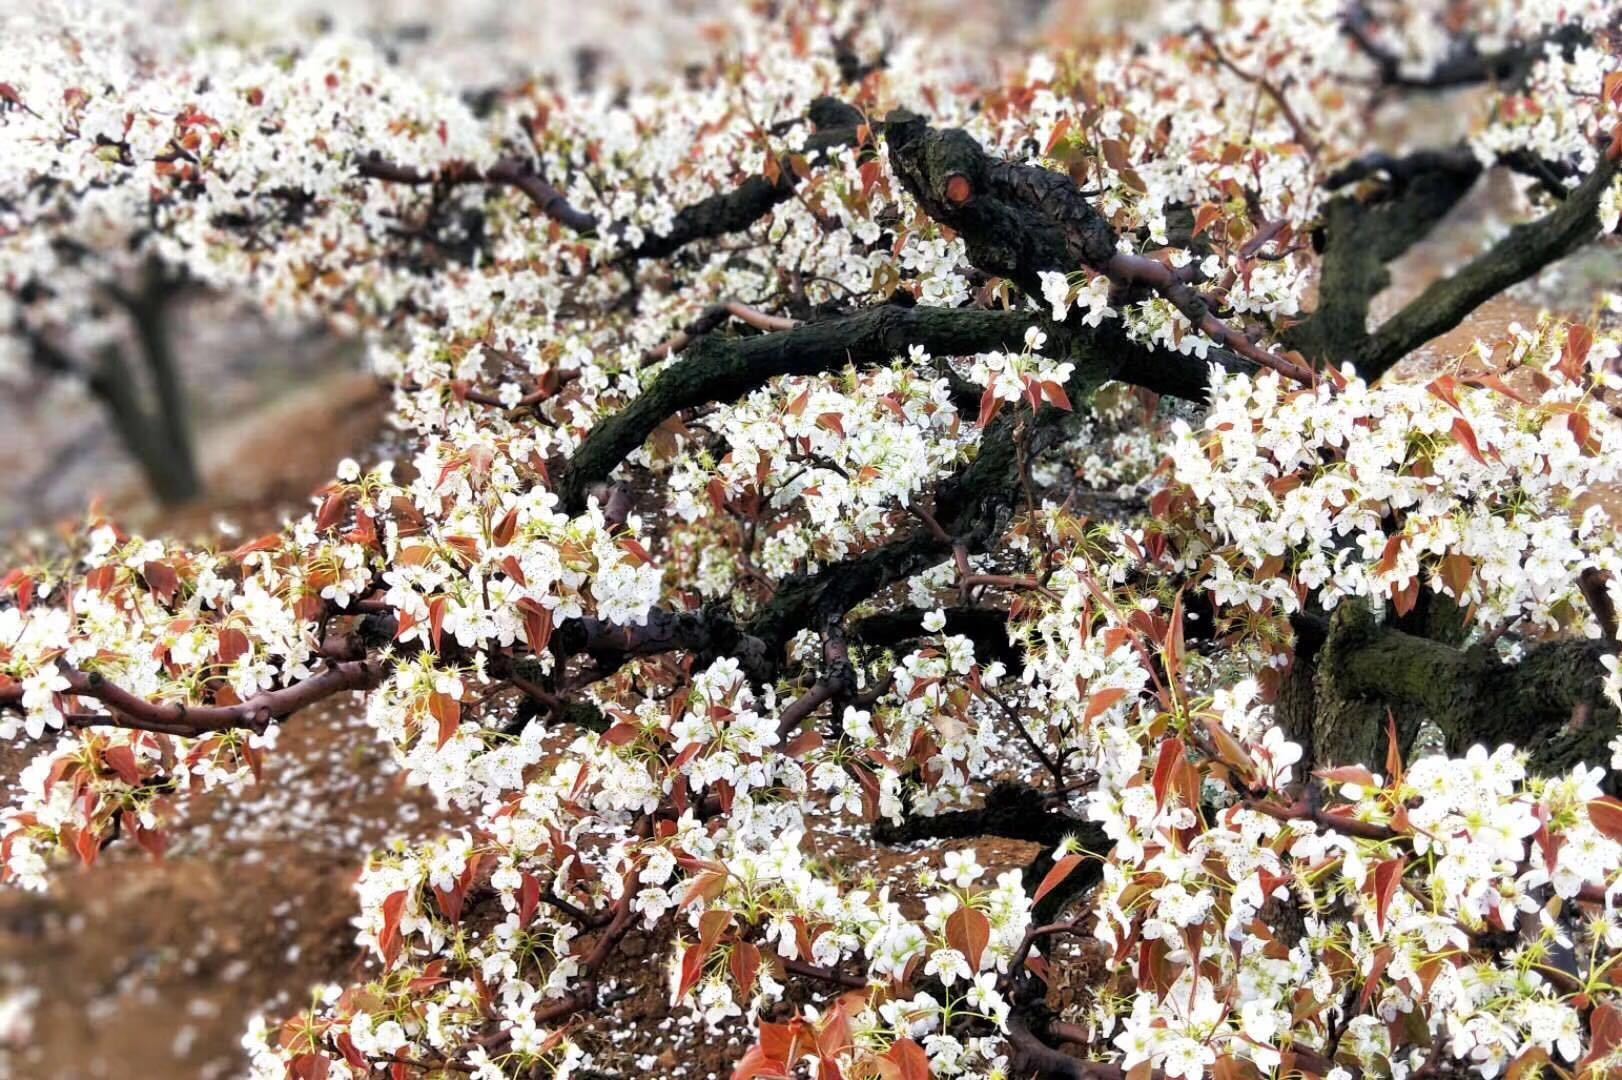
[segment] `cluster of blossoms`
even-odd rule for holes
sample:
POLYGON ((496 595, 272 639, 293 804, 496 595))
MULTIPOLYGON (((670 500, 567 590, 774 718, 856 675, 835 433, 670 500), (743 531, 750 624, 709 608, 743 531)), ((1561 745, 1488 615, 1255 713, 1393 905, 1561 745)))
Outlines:
POLYGON ((1046 401, 1066 410, 1071 407, 1064 388, 1074 369, 1073 364, 1053 360, 1041 354, 1040 350, 1046 342, 1046 333, 1033 326, 1025 334, 1023 351, 1017 354, 1007 353, 980 354, 974 358, 969 374, 970 380, 984 387, 980 419, 982 424, 988 424, 997 412, 997 403, 1028 400, 1033 410, 1046 401))
MULTIPOLYGON (((1604 49, 1588 43, 1576 47, 1568 55, 1551 43, 1524 86, 1493 101, 1491 117, 1470 140, 1471 148, 1486 162, 1511 153, 1530 154, 1540 161, 1572 161, 1586 175, 1617 140, 1622 129, 1622 73, 1616 70, 1613 57, 1604 49), (1587 88, 1580 94, 1569 93, 1575 87, 1587 88)), ((1612 182, 1601 199, 1599 217, 1604 231, 1614 231, 1622 217, 1622 177, 1612 182)))
POLYGON ((142 837, 159 832, 152 805, 164 794, 193 785, 240 784, 258 769, 258 754, 275 740, 269 724, 298 705, 285 692, 336 677, 340 689, 365 689, 383 682, 367 715, 413 776, 443 797, 476 802, 485 792, 515 787, 522 770, 539 757, 534 735, 512 739, 472 703, 464 717, 464 679, 484 679, 475 657, 519 642, 543 657, 554 625, 593 610, 635 625, 660 594, 660 574, 631 532, 607 527, 599 510, 574 520, 553 511, 550 492, 520 493, 512 470, 494 467, 474 452, 401 486, 384 469, 363 475, 350 462, 323 494, 320 508, 277 533, 216 553, 126 537, 107 524, 95 526, 72 561, 5 578, 15 604, 1 612, 0 686, 16 692, 15 709, 0 720, 4 737, 62 732, 56 746, 27 766, 21 800, 0 826, 5 872, 40 888, 45 856, 62 849, 92 862, 102 842, 122 826, 142 837), (149 704, 149 731, 113 727, 134 698, 149 704), (382 592, 388 626, 367 626, 356 597, 382 592), (345 660, 368 634, 389 643, 384 660, 345 660), (207 696, 211 709, 188 712, 187 705, 207 696))
MULTIPOLYGON (((1291 623, 1390 605, 1399 618, 1452 601, 1494 678, 1554 629, 1612 638, 1622 579, 1615 526, 1595 492, 1622 479, 1613 336, 1553 317, 1465 357, 1426 383, 1365 383, 1347 366, 1303 385, 1215 365, 1200 422, 1168 422, 1147 393, 1096 388, 1059 342, 1090 330, 1161 360, 1226 356, 1221 333, 1269 338, 1308 308, 1326 173, 1358 156, 1387 55, 1413 78, 1442 65, 1453 5, 1367 4, 1364 49, 1347 47, 1344 4, 1186 1, 1156 13, 1175 29, 1029 61, 998 80, 941 46, 898 35, 856 3, 767 5, 729 13, 728 47, 680 82, 608 93, 564 79, 510 79, 475 103, 430 53, 339 30, 298 42, 262 25, 168 42, 129 15, 97 23, 28 18, 0 53, 0 325, 12 364, 43 348, 85 357, 137 331, 112 297, 153 263, 263 311, 360 334, 394 393, 409 460, 367 471, 345 461, 310 512, 277 533, 222 552, 129 537, 94 519, 73 546, 0 578, 0 738, 43 742, 0 822, 0 876, 42 889, 54 861, 92 862, 116 835, 161 851, 168 795, 249 781, 280 722, 322 696, 367 690, 366 719, 411 779, 467 813, 463 832, 373 853, 360 879, 357 936, 375 971, 248 1038, 255 1076, 570 1076, 594 1062, 589 1016, 628 932, 672 933, 671 996, 710 1026, 756 1025, 737 1077, 1007 1075, 1033 1066, 1033 983, 1061 980, 1067 938, 1088 935, 1111 956, 1048 1031, 1094 1055, 1180 1077, 1292 1070, 1322 1076, 1609 1067, 1622 1020, 1612 984, 1622 809, 1593 759, 1539 772, 1513 747, 1416 758, 1393 721, 1382 775, 1311 742, 1281 689, 1311 666, 1291 623), (1201 293, 1212 318, 1090 267, 1040 273, 1029 297, 974 265, 974 244, 929 217, 884 152, 883 117, 901 106, 962 129, 992 154, 1074 178, 1130 256, 1201 293), (974 808, 998 773, 1052 780, 1031 814, 1076 830, 1036 881, 985 871, 962 849, 909 892, 852 878, 816 854, 825 829, 903 828, 974 808), (878 306, 1025 319, 1009 337, 953 355, 888 340, 885 364, 839 356, 698 384, 725 349, 878 306), (1086 403, 1098 417, 1044 447, 1096 485, 1152 491, 1143 522, 1089 521, 1068 502, 1075 485, 1007 443, 1086 403), (621 486, 573 492, 583 453, 629 441, 601 477, 621 486), (1012 456, 1020 499, 957 482, 1012 456), (719 199, 752 201, 747 221, 705 231, 719 199), (633 422, 664 394, 679 402, 640 433, 633 422)), ((1478 51, 1568 23, 1590 43, 1538 52, 1520 98, 1494 96, 1470 138, 1484 160, 1527 150, 1581 176, 1607 162, 1599 138, 1616 119, 1616 45, 1601 3, 1485 5, 1465 21, 1478 51)), ((1602 647, 1580 671, 1622 708, 1622 675, 1602 647)), ((1569 728, 1615 721, 1582 687, 1569 728)))
POLYGON ((1352 373, 1313 388, 1289 389, 1272 375, 1254 380, 1217 378, 1202 431, 1178 423, 1170 450, 1174 479, 1202 507, 1222 545, 1205 557, 1201 584, 1222 602, 1295 610, 1308 590, 1328 609, 1347 597, 1391 598, 1400 614, 1413 606, 1423 579, 1490 625, 1523 618, 1550 625, 1588 617, 1571 566, 1610 573, 1610 590, 1622 590, 1615 523, 1593 495, 1622 478, 1622 430, 1606 399, 1622 343, 1546 317, 1536 328, 1513 326, 1498 350, 1479 346, 1425 384, 1399 382, 1370 387, 1352 373))
POLYGON ((904 511, 919 493, 929 491, 958 464, 973 435, 956 412, 946 380, 928 377, 929 357, 914 348, 909 368, 886 368, 849 375, 843 385, 823 380, 789 380, 740 401, 727 415, 726 452, 718 461, 709 455, 684 456, 670 471, 668 512, 699 529, 718 529, 714 544, 700 548, 699 586, 706 596, 722 596, 739 584, 740 561, 773 579, 835 561, 862 547, 899 510, 904 511))
MULTIPOLYGON (((1338 1067, 1398 1076, 1446 1055, 1490 1075, 1535 1061, 1605 1069, 1608 1047, 1584 1045, 1584 994, 1603 981, 1622 937, 1612 900, 1618 854, 1615 801, 1602 796, 1599 770, 1581 768, 1552 780, 1527 777, 1522 756, 1508 746, 1491 753, 1478 745, 1462 760, 1433 755, 1383 779, 1358 766, 1327 771, 1337 795, 1313 820, 1296 820, 1272 807, 1239 803, 1214 813, 1191 803, 1175 768, 1140 772, 1115 800, 1095 799, 1095 813, 1132 840, 1106 864, 1096 932, 1123 965, 1122 990, 1102 989, 1090 1020, 1124 1054, 1123 1067, 1150 1061, 1170 1075, 1194 1077, 1228 1059, 1246 1060, 1265 1072, 1289 1061, 1317 1072, 1326 1034, 1338 1030, 1338 1067), (1503 933, 1517 936, 1515 948, 1498 952, 1488 943, 1503 933)), ((1286 743, 1235 743, 1224 761, 1234 777, 1254 776, 1286 743)))

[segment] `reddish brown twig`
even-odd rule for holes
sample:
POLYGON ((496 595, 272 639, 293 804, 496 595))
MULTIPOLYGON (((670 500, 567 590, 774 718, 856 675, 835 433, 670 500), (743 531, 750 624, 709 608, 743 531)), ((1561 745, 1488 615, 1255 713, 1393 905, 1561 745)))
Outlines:
POLYGON ((1315 380, 1312 372, 1284 356, 1259 348, 1241 333, 1224 323, 1211 312, 1208 301, 1191 282, 1189 273, 1176 270, 1155 258, 1118 252, 1110 258, 1103 271, 1116 284, 1145 286, 1166 299, 1200 331, 1219 345, 1251 361, 1300 383, 1310 384, 1315 380))
POLYGON ((358 172, 364 177, 413 186, 438 183, 449 186, 478 183, 510 186, 528 196, 545 216, 578 233, 596 232, 599 222, 595 216, 572 206, 562 194, 535 171, 528 163, 510 158, 500 160, 483 172, 470 166, 452 165, 430 172, 376 158, 364 158, 357 163, 358 172))
POLYGON ((382 660, 374 659, 338 662, 309 678, 280 689, 263 691, 236 705, 193 706, 177 702, 149 702, 108 681, 98 673, 87 673, 74 668, 63 668, 73 696, 98 700, 108 707, 109 714, 73 714, 72 721, 76 726, 114 726, 188 737, 236 728, 262 732, 272 723, 336 693, 374 689, 381 682, 386 669, 382 660))
POLYGON ((1246 801, 1249 808, 1279 821, 1310 821, 1319 826, 1357 838, 1381 841, 1398 839, 1403 835, 1386 826, 1334 814, 1299 803, 1288 807, 1257 800, 1246 801))
POLYGON ((728 318, 733 318, 762 331, 779 331, 792 329, 800 325, 798 320, 766 313, 735 300, 724 300, 711 305, 683 329, 646 353, 644 362, 656 362, 683 351, 696 339, 712 331, 728 318))
POLYGON ((1319 145, 1291 106, 1280 88, 1264 77, 1244 71, 1240 68, 1220 50, 1213 36, 1208 30, 1201 28, 1199 32, 1205 41, 1215 62, 1242 80, 1256 86, 1272 100, 1291 128, 1297 141, 1306 151, 1309 156, 1315 159, 1318 155, 1319 145))

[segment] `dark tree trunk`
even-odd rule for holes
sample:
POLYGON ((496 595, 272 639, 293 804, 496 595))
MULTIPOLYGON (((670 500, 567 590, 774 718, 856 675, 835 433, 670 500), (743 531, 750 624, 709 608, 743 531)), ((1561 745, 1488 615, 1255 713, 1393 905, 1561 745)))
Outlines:
POLYGON ((188 501, 200 494, 202 485, 198 474, 190 425, 190 412, 176 363, 168 330, 168 308, 170 293, 159 269, 151 268, 144 288, 131 309, 142 358, 150 375, 156 408, 149 421, 154 441, 162 447, 161 457, 144 466, 150 484, 161 500, 170 504, 188 501))

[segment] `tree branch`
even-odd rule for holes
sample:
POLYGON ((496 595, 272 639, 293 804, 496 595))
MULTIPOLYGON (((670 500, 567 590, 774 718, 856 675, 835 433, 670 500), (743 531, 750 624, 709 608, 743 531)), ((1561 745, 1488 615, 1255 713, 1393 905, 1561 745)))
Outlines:
POLYGON ((1542 218, 1515 226, 1505 237, 1454 274, 1431 285, 1372 333, 1354 353, 1360 375, 1371 381, 1377 379, 1411 351, 1460 324, 1480 304, 1595 239, 1601 230, 1597 210, 1599 201, 1618 174, 1618 160, 1603 154, 1597 166, 1568 198, 1542 218))
POLYGON ((1337 196, 1326 205, 1323 217, 1324 250, 1318 284, 1316 310, 1284 334, 1287 343, 1315 360, 1336 361, 1368 338, 1370 301, 1390 284, 1387 265, 1424 237, 1472 187, 1482 168, 1468 147, 1453 151, 1428 151, 1398 159, 1372 154, 1348 165, 1329 178, 1330 187, 1340 187, 1385 171, 1391 183, 1381 196, 1366 202, 1352 195, 1337 196))
MULTIPOLYGON (((667 235, 648 237, 629 254, 635 259, 661 259, 693 241, 725 235, 747 228, 794 194, 799 178, 792 161, 786 157, 777 161, 777 177, 751 176, 732 191, 716 193, 678 212, 667 235)), ((577 233, 620 235, 626 230, 623 222, 606 225, 594 215, 576 208, 527 161, 515 157, 503 158, 484 171, 463 165, 452 165, 431 173, 371 156, 357 161, 356 167, 363 177, 416 186, 434 183, 450 186, 478 183, 510 186, 528 196, 544 215, 577 233)), ((863 116, 859 111, 830 97, 813 100, 808 116, 817 129, 806 141, 806 156, 813 159, 856 142, 863 116)))
POLYGON ((669 416, 706 403, 735 401, 778 376, 819 374, 852 365, 862 368, 905 353, 909 345, 919 345, 932 352, 957 355, 1007 347, 1021 341, 1026 328, 1041 321, 1028 313, 883 306, 794 328, 747 338, 701 338, 690 347, 685 357, 664 371, 622 411, 598 423, 575 452, 555 488, 566 511, 579 513, 591 485, 601 482, 669 416))
MULTIPOLYGON (((668 367, 622 411, 599 422, 577 449, 554 487, 566 512, 580 513, 593 486, 602 482, 670 416, 704 404, 733 402, 779 376, 820 374, 852 366, 862 369, 904 354, 914 344, 942 357, 1021 348, 1025 331, 1034 325, 1049 334, 1046 355, 1069 357, 1082 366, 1098 364, 1107 376, 1186 400, 1204 400, 1209 377, 1208 362, 1166 350, 1146 348, 1131 341, 1113 323, 1093 330, 1079 324, 1052 323, 1033 312, 884 305, 775 332, 743 338, 703 337, 689 346, 683 359, 668 367)), ((1255 370, 1245 359, 1217 350, 1210 359, 1230 370, 1255 370)))
POLYGON ((1461 649, 1380 623, 1365 604, 1349 602, 1335 611, 1317 656, 1314 755, 1321 764, 1371 763, 1376 760, 1384 707, 1416 709, 1445 732, 1451 749, 1460 750, 1473 743, 1492 745, 1509 742, 1533 748, 1533 762, 1543 771, 1579 760, 1616 731, 1617 715, 1603 696, 1603 657, 1616 651, 1615 643, 1594 639, 1559 639, 1531 645, 1517 663, 1502 662, 1491 647, 1482 645, 1461 649), (1361 711, 1355 708, 1358 701, 1377 702, 1382 708, 1361 711), (1573 726, 1573 716, 1582 714, 1587 720, 1573 726))
MULTIPOLYGON (((236 705, 192 706, 179 702, 161 703, 147 701, 112 683, 96 672, 87 673, 71 667, 62 669, 70 684, 69 695, 101 701, 110 710, 106 718, 92 713, 78 718, 82 726, 104 725, 155 731, 174 735, 191 737, 222 730, 243 729, 262 732, 271 724, 325 698, 344 692, 370 690, 381 683, 386 667, 381 659, 336 662, 314 676, 283 688, 261 692, 236 705)), ((0 691, 0 704, 8 704, 7 691, 0 691)))
MULTIPOLYGON (((778 159, 775 179, 759 175, 750 177, 732 191, 714 194, 678 212, 667 236, 649 236, 632 252, 636 258, 659 259, 694 241, 726 235, 745 229, 793 196, 800 180, 790 156, 778 159)), ((864 117, 860 110, 826 95, 813 100, 807 114, 816 131, 805 141, 805 157, 813 163, 834 150, 856 143, 864 117)))
POLYGON ((1370 31, 1372 16, 1361 4, 1356 4, 1342 22, 1342 28, 1361 52, 1376 64, 1381 84, 1393 88, 1424 91, 1440 91, 1491 81, 1514 81, 1540 57, 1548 44, 1558 44, 1566 53, 1588 40, 1588 35, 1578 26, 1568 25, 1527 41, 1514 44, 1493 53, 1482 53, 1474 39, 1462 39, 1452 54, 1424 76, 1411 76, 1403 73, 1401 58, 1376 40, 1370 31))

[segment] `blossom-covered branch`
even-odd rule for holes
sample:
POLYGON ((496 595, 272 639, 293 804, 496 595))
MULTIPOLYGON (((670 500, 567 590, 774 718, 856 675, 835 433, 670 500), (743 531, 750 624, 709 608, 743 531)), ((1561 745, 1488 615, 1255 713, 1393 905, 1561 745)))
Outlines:
MULTIPOLYGON (((1615 649, 1622 552, 1607 493, 1622 481, 1617 335, 1605 296, 1487 333, 1412 379, 1382 377, 1394 362, 1579 245, 1608 245, 1622 202, 1613 151, 1622 105, 1613 4, 1368 4, 1367 50, 1348 46, 1345 4, 1168 3, 1129 32, 992 68, 866 4, 740 4, 700 36, 715 52, 677 78, 613 91, 535 72, 470 89, 440 51, 335 31, 238 40, 110 10, 91 26, 45 13, 0 47, 0 320, 6 349, 52 348, 65 367, 143 332, 111 298, 154 267, 258 312, 358 337, 394 393, 392 459, 341 462, 304 511, 268 535, 213 545, 130 535, 102 515, 20 552, 0 583, 0 736, 28 751, 0 829, 0 876, 29 888, 125 839, 160 852, 189 791, 246 787, 302 707, 351 693, 387 765, 459 814, 440 834, 356 854, 360 966, 290 1018, 255 1022, 246 1043, 256 1077, 557 1076, 650 1068, 614 1015, 614 984, 661 964, 674 1008, 732 1053, 734 1080, 799 1076, 1321 1077, 1614 1072, 1620 1055, 1622 680, 1615 649), (1491 170, 1510 170, 1505 239, 1370 334, 1367 317, 1389 271, 1491 170), (1513 50, 1515 79, 1459 104, 1446 150, 1369 157, 1368 132, 1392 80, 1455 82, 1461 56, 1488 74, 1513 50)), ((470 58, 481 76, 527 58, 504 37, 470 58)))

